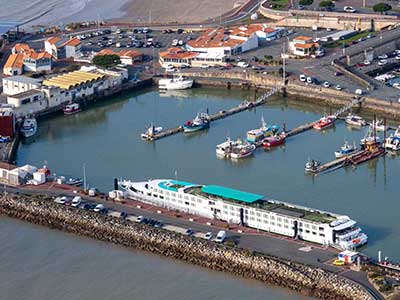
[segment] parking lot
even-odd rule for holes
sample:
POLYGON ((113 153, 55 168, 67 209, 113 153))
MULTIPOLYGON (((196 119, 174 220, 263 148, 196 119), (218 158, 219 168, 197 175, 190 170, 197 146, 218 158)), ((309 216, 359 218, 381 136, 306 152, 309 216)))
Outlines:
POLYGON ((199 33, 186 32, 182 30, 173 30, 153 31, 149 29, 133 29, 129 30, 120 30, 110 31, 112 30, 99 31, 76 36, 81 39, 82 47, 82 52, 87 53, 97 52, 105 48, 109 48, 119 50, 135 49, 150 57, 158 57, 158 52, 163 51, 168 48, 175 46, 184 46, 187 41, 198 37, 199 33))

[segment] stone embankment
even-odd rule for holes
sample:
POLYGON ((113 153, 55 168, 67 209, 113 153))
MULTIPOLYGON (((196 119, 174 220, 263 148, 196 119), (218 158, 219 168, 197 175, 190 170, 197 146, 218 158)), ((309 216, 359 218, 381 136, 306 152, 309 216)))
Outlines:
MULTIPOLYGON (((275 87, 283 87, 282 80, 272 76, 250 72, 217 72, 185 72, 181 74, 188 77, 195 78, 196 84, 203 85, 232 87, 235 86, 245 88, 256 87, 261 89, 265 89, 275 87)), ((324 88, 320 86, 310 85, 306 85, 298 80, 291 79, 286 81, 285 89, 287 94, 308 102, 315 102, 322 105, 328 105, 339 106, 346 105, 354 99, 355 94, 344 91, 340 91, 330 88, 324 88)), ((391 117, 395 119, 400 119, 400 103, 366 96, 364 96, 364 100, 362 104, 362 108, 368 111, 381 114, 387 117, 391 117)))
POLYGON ((0 214, 56 229, 128 247, 147 251, 168 257, 172 257, 193 264, 219 271, 224 271, 240 276, 292 289, 301 293, 324 299, 347 300, 365 300, 372 299, 366 291, 355 283, 339 276, 317 268, 313 268, 267 256, 256 255, 246 250, 228 247, 141 224, 70 207, 55 204, 52 199, 41 196, 29 196, 10 194, 0 197, 0 214))

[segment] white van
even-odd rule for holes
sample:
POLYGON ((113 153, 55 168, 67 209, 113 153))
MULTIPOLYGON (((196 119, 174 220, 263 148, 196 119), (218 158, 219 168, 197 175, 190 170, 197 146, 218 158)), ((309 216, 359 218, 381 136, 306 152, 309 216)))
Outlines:
POLYGON ((215 242, 219 243, 223 243, 226 237, 226 232, 222 230, 220 231, 219 231, 215 239, 215 242))
POLYGON ((249 64, 243 61, 241 61, 237 63, 237 66, 242 68, 246 68, 249 67, 249 64))
POLYGON ((71 206, 76 207, 77 207, 81 204, 82 200, 80 196, 75 196, 72 201, 71 206))
POLYGON ((362 89, 356 89, 355 92, 355 94, 360 95, 364 94, 363 93, 362 89))

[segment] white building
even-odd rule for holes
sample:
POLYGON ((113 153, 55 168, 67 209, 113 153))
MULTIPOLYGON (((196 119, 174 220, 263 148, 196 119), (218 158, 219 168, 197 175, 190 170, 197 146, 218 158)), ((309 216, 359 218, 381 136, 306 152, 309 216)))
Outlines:
POLYGON ((31 90, 10 96, 7 97, 7 103, 14 106, 14 112, 17 117, 21 117, 32 113, 36 113, 44 110, 48 108, 47 100, 44 94, 41 90, 37 89, 33 89, 31 90))
POLYGON ((62 38, 55 36, 45 40, 45 51, 57 60, 60 59, 72 58, 79 57, 81 53, 81 43, 79 39, 75 38, 62 38))
POLYGON ((3 93, 7 95, 13 95, 28 91, 34 89, 39 89, 41 86, 41 80, 28 77, 24 76, 14 76, 10 77, 7 77, 2 79, 3 89, 3 93))
POLYGON ((244 27, 237 27, 227 30, 223 28, 219 29, 210 29, 196 39, 187 42, 186 46, 187 50, 197 52, 203 52, 219 56, 223 55, 228 56, 235 55, 254 49, 258 47, 258 37, 253 30, 249 30, 244 27))
POLYGON ((312 40, 312 38, 307 36, 298 36, 294 38, 293 39, 293 40, 289 42, 289 50, 292 55, 302 57, 310 57, 314 56, 316 57, 321 56, 323 55, 323 51, 320 45, 312 40))

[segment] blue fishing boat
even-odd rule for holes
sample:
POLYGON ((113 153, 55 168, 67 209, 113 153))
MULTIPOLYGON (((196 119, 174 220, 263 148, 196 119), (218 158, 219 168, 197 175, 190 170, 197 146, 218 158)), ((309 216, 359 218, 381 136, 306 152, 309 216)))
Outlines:
POLYGON ((209 119, 209 115, 206 113, 198 113, 196 117, 191 122, 190 120, 186 121, 184 125, 183 124, 184 132, 188 133, 203 130, 209 128, 210 124, 209 119))
POLYGON ((260 142, 265 138, 276 134, 279 130, 279 126, 277 125, 267 125, 262 115, 261 122, 262 127, 255 129, 251 130, 247 132, 247 141, 251 143, 256 143, 260 142))
POLYGON ((357 150, 357 146, 356 148, 355 143, 352 145, 351 145, 346 141, 339 151, 335 151, 335 156, 336 158, 340 158, 351 154, 355 152, 357 150))

